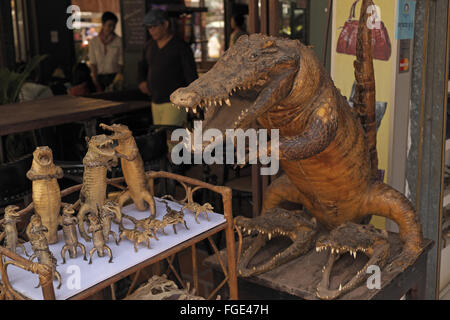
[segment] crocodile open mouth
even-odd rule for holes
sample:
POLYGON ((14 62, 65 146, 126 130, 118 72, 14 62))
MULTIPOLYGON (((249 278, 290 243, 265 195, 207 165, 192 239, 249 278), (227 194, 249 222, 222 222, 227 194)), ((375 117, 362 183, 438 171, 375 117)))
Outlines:
POLYGON ((204 113, 204 128, 217 128, 223 132, 227 129, 242 128, 245 122, 249 124, 256 118, 250 114, 251 108, 255 103, 261 92, 268 83, 270 78, 266 75, 255 81, 246 82, 239 84, 228 90, 224 89, 223 93, 207 95, 194 92, 194 94, 186 93, 187 99, 185 100, 178 98, 179 94, 187 91, 179 88, 178 96, 176 92, 171 96, 171 101, 180 108, 185 108, 188 112, 190 108, 195 115, 201 109, 204 113))
POLYGON ((109 137, 105 135, 100 135, 92 137, 90 144, 92 143, 101 155, 109 157, 113 157, 115 156, 115 152, 113 148, 114 140, 109 137))
POLYGON ((325 250, 329 251, 329 258, 327 263, 323 268, 322 272, 323 274, 316 293, 319 298, 328 300, 335 299, 344 294, 354 289, 362 283, 368 275, 366 272, 370 266, 375 265, 381 268, 386 264, 389 253, 389 244, 387 240, 387 233, 377 229, 370 225, 360 225, 350 222, 345 223, 332 231, 329 236, 320 238, 316 243, 316 251, 319 252, 325 250), (347 254, 356 260, 361 253, 369 258, 367 262, 353 277, 348 283, 340 283, 338 287, 334 289, 330 289, 330 278, 334 264, 338 259, 347 254))
POLYGON ((34 155, 34 159, 42 166, 46 166, 51 165, 53 160, 52 153, 51 149, 49 147, 45 146, 43 147, 39 147, 35 150, 34 155))
POLYGON ((102 122, 99 126, 103 129, 114 133, 108 137, 112 138, 111 139, 115 140, 119 140, 128 138, 132 136, 132 133, 127 126, 120 124, 107 125, 103 123, 102 122))
POLYGON ((243 277, 260 274, 271 270, 309 251, 313 245, 313 240, 317 231, 315 220, 309 220, 298 212, 276 208, 263 215, 253 219, 242 217, 235 217, 235 224, 239 234, 256 235, 251 244, 242 254, 239 251, 239 260, 237 264, 238 274, 243 277), (253 259, 260 250, 269 243, 273 238, 283 244, 283 248, 278 250, 268 260, 260 262, 259 264, 252 262, 253 259))

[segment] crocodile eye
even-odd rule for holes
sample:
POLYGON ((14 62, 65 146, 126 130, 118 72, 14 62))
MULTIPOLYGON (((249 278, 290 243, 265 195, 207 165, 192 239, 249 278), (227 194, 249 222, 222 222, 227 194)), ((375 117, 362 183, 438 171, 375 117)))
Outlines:
POLYGON ((256 60, 258 58, 258 54, 257 53, 253 53, 250 55, 250 59, 252 60, 256 60))

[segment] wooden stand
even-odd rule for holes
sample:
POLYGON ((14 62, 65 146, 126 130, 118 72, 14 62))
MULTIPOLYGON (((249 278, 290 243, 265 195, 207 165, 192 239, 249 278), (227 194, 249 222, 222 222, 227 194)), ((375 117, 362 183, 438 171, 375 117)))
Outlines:
MULTIPOLYGON (((317 299, 315 293, 322 276, 322 269, 328 258, 328 253, 324 251, 317 253, 313 248, 307 254, 264 274, 247 278, 238 278, 239 299, 259 300, 264 299, 299 299, 312 300, 317 299)), ((404 272, 389 272, 384 269, 381 270, 381 289, 368 289, 366 283, 339 298, 349 300, 395 299, 399 299, 406 295, 407 299, 424 299, 427 254, 434 244, 431 240, 425 240, 424 247, 414 263, 406 268, 404 272)), ((349 255, 345 255, 335 263, 330 279, 330 288, 338 288, 340 283, 345 284, 367 263, 368 258, 361 254, 355 260, 349 255)), ((251 263, 259 264, 288 246, 290 241, 279 238, 275 238, 256 255, 251 263)), ((397 234, 389 233, 389 240, 391 248, 388 264, 402 251, 402 243, 397 234)), ((216 256, 211 256, 203 262, 213 269, 215 281, 219 282, 224 276, 220 273, 216 256)), ((247 248, 250 242, 246 237, 243 242, 243 248, 247 248)), ((221 251, 222 259, 226 259, 226 253, 221 251)))

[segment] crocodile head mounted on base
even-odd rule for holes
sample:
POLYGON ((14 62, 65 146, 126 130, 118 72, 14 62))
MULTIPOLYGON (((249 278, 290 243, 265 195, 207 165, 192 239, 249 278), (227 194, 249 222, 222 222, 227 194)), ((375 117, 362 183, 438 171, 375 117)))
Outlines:
POLYGON ((240 37, 234 46, 229 49, 210 71, 192 83, 189 87, 176 90, 171 96, 171 102, 180 107, 194 109, 198 107, 204 109, 205 117, 203 127, 220 129, 223 134, 228 129, 240 128, 245 129, 252 125, 258 117, 266 112, 278 102, 288 96, 291 90, 293 81, 300 67, 300 52, 299 47, 305 47, 297 41, 266 36, 259 34, 251 34, 253 35, 240 37))
POLYGON ((319 285, 316 293, 319 298, 328 300, 335 299, 344 294, 354 289, 361 284, 368 275, 366 271, 369 266, 376 265, 381 268, 386 265, 389 253, 389 244, 387 238, 387 233, 376 228, 371 225, 362 225, 348 222, 331 231, 329 235, 321 237, 316 243, 316 251, 319 252, 323 250, 330 250, 329 260, 323 268, 322 280, 319 285), (369 257, 369 261, 364 266, 348 283, 342 284, 336 289, 329 288, 330 276, 335 261, 342 255, 349 254, 355 259, 361 253, 369 257))
POLYGON ((279 266, 309 251, 312 247, 314 243, 314 238, 317 232, 315 219, 309 220, 303 216, 300 212, 286 210, 279 208, 275 208, 267 213, 252 219, 239 216, 235 218, 235 224, 239 231, 247 234, 258 233, 257 237, 253 240, 249 248, 242 253, 237 265, 238 274, 243 277, 260 274, 274 269, 279 266), (279 237, 289 238, 293 243, 283 251, 278 253, 268 261, 256 266, 249 267, 251 260, 266 243, 272 239, 279 237))

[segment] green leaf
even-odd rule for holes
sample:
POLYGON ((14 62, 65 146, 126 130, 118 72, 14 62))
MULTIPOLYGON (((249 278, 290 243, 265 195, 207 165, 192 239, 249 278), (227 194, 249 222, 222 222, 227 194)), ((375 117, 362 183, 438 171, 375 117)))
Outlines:
POLYGON ((42 61, 48 57, 47 55, 42 55, 33 57, 21 73, 17 73, 9 70, 5 68, 0 69, 0 105, 14 103, 18 101, 18 97, 23 85, 33 70, 37 68, 42 61))

